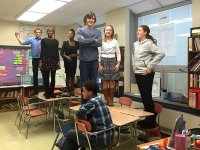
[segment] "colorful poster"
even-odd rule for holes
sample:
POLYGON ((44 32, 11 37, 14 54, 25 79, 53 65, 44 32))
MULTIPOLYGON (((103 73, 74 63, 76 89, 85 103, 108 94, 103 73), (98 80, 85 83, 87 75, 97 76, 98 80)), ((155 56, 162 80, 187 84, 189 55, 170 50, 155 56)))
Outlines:
POLYGON ((16 85, 20 84, 21 81, 20 78, 21 75, 28 75, 28 66, 29 66, 28 62, 29 56, 29 49, 23 48, 0 48, 0 86, 11 85, 16 85))

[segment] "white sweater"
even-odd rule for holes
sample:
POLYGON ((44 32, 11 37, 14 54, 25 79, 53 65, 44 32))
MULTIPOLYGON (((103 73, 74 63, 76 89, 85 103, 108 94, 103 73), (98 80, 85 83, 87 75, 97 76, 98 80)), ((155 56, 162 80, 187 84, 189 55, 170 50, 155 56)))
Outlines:
POLYGON ((165 54, 165 53, 160 50, 153 42, 153 41, 149 39, 145 39, 144 41, 140 42, 141 41, 136 41, 133 45, 132 63, 133 68, 134 72, 135 73, 140 74, 144 74, 145 72, 145 68, 155 69, 153 68, 164 58, 165 54))
POLYGON ((103 41, 102 43, 102 47, 100 47, 98 48, 99 52, 99 62, 101 58, 101 57, 108 58, 113 58, 117 57, 117 61, 121 61, 121 55, 118 42, 116 39, 114 39, 110 42, 107 42, 103 41))

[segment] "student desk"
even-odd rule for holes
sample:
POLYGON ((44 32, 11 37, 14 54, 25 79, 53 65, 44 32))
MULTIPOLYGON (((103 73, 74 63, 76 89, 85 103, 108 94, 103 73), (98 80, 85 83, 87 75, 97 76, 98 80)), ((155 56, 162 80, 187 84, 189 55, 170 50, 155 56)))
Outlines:
POLYGON ((125 114, 132 116, 138 117, 140 118, 150 116, 155 114, 150 112, 149 112, 142 110, 144 109, 139 109, 131 108, 130 106, 130 108, 127 106, 115 105, 110 107, 109 106, 109 110, 115 111, 125 114))
POLYGON ((157 140, 142 144, 138 145, 137 146, 137 150, 142 150, 146 148, 148 148, 148 146, 158 144, 164 146, 162 147, 166 147, 169 139, 169 137, 165 138, 162 139, 158 140, 157 140))
MULTIPOLYGON (((67 101, 70 103, 71 101, 77 99, 81 99, 81 97, 79 96, 63 97, 55 98, 46 99, 44 95, 44 92, 41 92, 37 95, 35 96, 39 98, 39 99, 48 103, 52 103, 53 116, 54 120, 54 131, 55 129, 55 119, 54 114, 55 102, 58 102, 66 100, 67 101)), ((50 114, 50 107, 49 109, 49 116, 50 114)))

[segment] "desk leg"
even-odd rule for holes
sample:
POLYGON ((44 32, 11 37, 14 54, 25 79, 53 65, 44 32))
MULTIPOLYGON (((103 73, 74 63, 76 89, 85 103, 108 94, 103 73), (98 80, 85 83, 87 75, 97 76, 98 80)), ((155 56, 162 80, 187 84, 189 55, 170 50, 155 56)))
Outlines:
POLYGON ((54 124, 54 132, 55 130, 55 120, 54 107, 54 100, 52 106, 53 104, 52 109, 52 111, 54 124))
POLYGON ((118 138, 116 146, 119 146, 120 142, 120 125, 118 128, 118 135, 117 140, 118 138))

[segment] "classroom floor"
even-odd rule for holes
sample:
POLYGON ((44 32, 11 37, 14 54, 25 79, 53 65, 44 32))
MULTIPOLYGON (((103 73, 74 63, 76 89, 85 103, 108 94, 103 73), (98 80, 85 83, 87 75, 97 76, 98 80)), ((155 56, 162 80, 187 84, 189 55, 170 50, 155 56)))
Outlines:
MULTIPOLYGON (((52 145, 56 135, 56 133, 53 129, 53 120, 49 119, 43 124, 39 127, 33 130, 29 130, 28 138, 26 139, 25 140, 26 127, 25 125, 20 134, 16 125, 15 127, 14 122, 16 117, 17 111, 10 111, 8 112, 0 112, 0 139, 1 147, 0 149, 9 150, 14 150, 12 149, 19 150, 51 150, 52 145)), ((130 141, 127 143, 122 145, 118 147, 112 148, 115 150, 122 150, 120 149, 132 150, 134 149, 130 141)), ((124 138, 128 138, 125 136, 121 138, 123 139, 124 138)), ((57 146, 53 149, 57 150, 57 146)))

